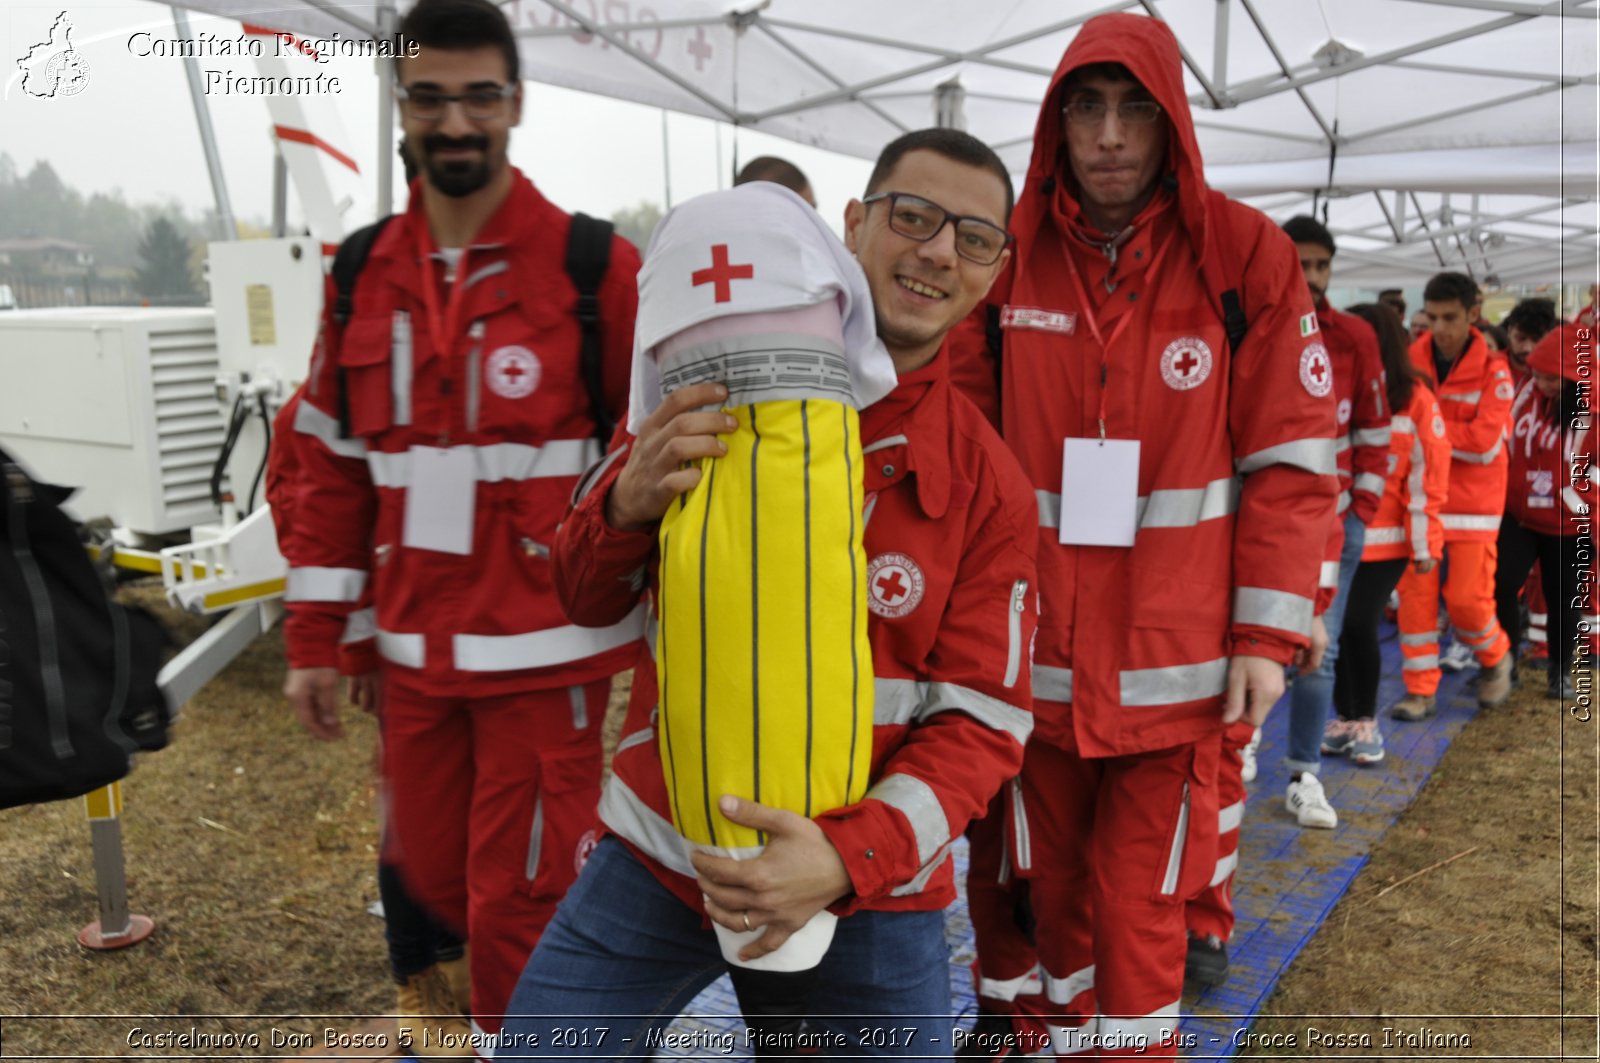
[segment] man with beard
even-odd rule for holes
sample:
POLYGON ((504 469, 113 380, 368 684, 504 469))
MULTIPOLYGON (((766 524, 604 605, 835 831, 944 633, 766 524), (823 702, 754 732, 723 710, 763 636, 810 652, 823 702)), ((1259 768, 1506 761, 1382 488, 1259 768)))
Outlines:
MULTIPOLYGON (((405 139, 421 168, 406 211, 382 228, 345 307, 332 286, 295 428, 304 454, 294 494, 299 523, 286 592, 287 695, 303 725, 318 739, 340 738, 338 673, 381 672, 383 757, 398 866, 415 897, 471 941, 472 1011, 483 1030, 496 1031, 515 980, 588 849, 601 772, 600 728, 612 675, 631 662, 642 627, 636 613, 600 630, 569 625, 553 591, 548 549, 578 476, 598 453, 597 427, 582 369, 578 293, 564 266, 572 221, 507 162, 507 140, 523 109, 515 41, 503 13, 487 0, 421 0, 402 20, 396 88, 405 139), (355 610, 370 577, 371 610, 355 610)), ((624 411, 636 301, 637 252, 615 237, 599 298, 603 402, 614 420, 624 411)))

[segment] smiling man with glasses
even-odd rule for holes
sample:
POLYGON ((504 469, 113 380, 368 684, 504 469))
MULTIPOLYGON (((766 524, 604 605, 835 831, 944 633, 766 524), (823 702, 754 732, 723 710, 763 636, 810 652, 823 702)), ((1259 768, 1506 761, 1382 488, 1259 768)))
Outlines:
POLYGON ((1309 648, 1323 549, 1335 510, 1334 403, 1328 357, 1291 242, 1266 216, 1207 190, 1176 38, 1158 19, 1119 13, 1089 19, 1068 46, 1041 107, 1027 178, 1012 225, 1012 265, 991 293, 982 328, 962 329, 961 378, 995 415, 1032 481, 1040 506, 1038 569, 1042 604, 1033 675, 1036 727, 1006 821, 1014 835, 1011 867, 1027 880, 1034 926, 1021 926, 1008 906, 973 904, 986 1028, 1003 1033, 1010 1012, 1024 1033, 1045 1035, 1057 1054, 1174 1056, 1186 947, 1183 902, 1217 876, 1219 829, 1235 829, 1237 808, 1218 808, 1217 774, 1224 726, 1244 717, 1258 724, 1284 689, 1283 667, 1309 648))
MULTIPOLYGON (((516 978, 587 851, 601 775, 600 731, 612 675, 632 660, 641 625, 636 615, 600 631, 570 625, 555 597, 549 553, 567 498, 626 402, 639 261, 632 244, 591 228, 590 260, 609 245, 609 265, 598 288, 596 360, 585 359, 579 295, 566 267, 573 218, 551 203, 506 158, 523 105, 516 41, 503 12, 488 0, 420 0, 400 22, 400 39, 416 45, 396 60, 397 102, 406 149, 418 166, 407 209, 378 232, 347 304, 329 284, 323 325, 292 436, 304 454, 294 491, 297 530, 288 543, 287 694, 308 731, 324 740, 340 737, 338 674, 380 672, 384 772, 393 855, 412 895, 442 921, 470 938, 472 1014, 485 1033, 495 1033, 516 978), (584 379, 592 363, 601 381, 591 392, 584 379)), ((428 1012, 469 1006, 447 992, 426 997, 428 1012)), ((420 1054, 471 1055, 473 1044, 423 1045, 420 1054)))

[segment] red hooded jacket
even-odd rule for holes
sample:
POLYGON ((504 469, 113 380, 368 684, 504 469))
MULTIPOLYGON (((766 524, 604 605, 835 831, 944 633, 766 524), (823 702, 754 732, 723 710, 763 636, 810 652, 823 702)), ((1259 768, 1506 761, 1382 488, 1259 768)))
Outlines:
MULTIPOLYGON (((1545 535, 1575 536, 1592 527, 1597 481, 1597 435, 1593 429, 1592 398, 1578 409, 1562 410, 1559 402, 1540 393, 1531 378, 1519 390, 1513 402, 1509 465, 1508 510, 1524 528, 1545 535)), ((1593 327, 1567 323, 1547 335, 1529 356, 1529 368, 1575 383, 1593 379, 1593 327)))
POLYGON ((1331 367, 1293 245, 1267 216, 1207 191, 1174 37, 1164 22, 1114 13, 1086 23, 1061 60, 1042 108, 1026 185, 1011 222, 1016 241, 1012 267, 989 294, 1005 308, 1000 402, 994 400, 995 375, 971 326, 959 332, 962 383, 973 388, 981 408, 1000 411, 1004 435, 1032 481, 1040 504, 1039 571, 1042 606, 1034 669, 1037 735, 1088 756, 1131 754, 1199 740, 1217 733, 1231 655, 1259 655, 1287 663, 1308 640, 1322 561, 1336 505, 1335 410, 1331 367), (1122 63, 1161 104, 1170 125, 1166 170, 1155 196, 1106 253, 1103 234, 1090 233, 1074 197, 1062 128, 1063 83, 1074 68, 1093 63, 1122 63), (1138 532, 1132 548, 1060 545, 1057 528, 1062 508, 1063 439, 1094 437, 1103 400, 1107 438, 1139 440, 1138 532), (1233 352, 1213 292, 1237 285, 1250 330, 1233 352), (1215 284, 1224 257, 1237 261, 1238 277, 1215 284), (1085 317, 1091 313, 1112 347, 1104 353, 1085 317))

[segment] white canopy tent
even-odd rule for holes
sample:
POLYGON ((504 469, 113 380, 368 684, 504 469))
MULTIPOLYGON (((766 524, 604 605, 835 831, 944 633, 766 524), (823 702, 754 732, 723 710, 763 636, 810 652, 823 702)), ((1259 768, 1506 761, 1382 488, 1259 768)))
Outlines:
MULTIPOLYGON (((1595 278, 1600 229, 1596 75, 1600 12, 1595 0, 1122 0, 1095 6, 1086 0, 918 0, 753 0, 730 7, 698 0, 503 0, 521 44, 524 77, 699 115, 868 159, 900 132, 939 123, 961 125, 994 146, 1017 175, 1026 168, 1039 103, 1058 58, 1083 21, 1105 11, 1130 10, 1163 18, 1179 36, 1210 182, 1282 218, 1316 209, 1340 239, 1340 285, 1414 284, 1441 268, 1463 269, 1487 284, 1587 283, 1595 278)), ((393 30, 395 5, 316 0, 186 0, 192 8, 314 37, 375 37, 393 30)), ((384 112, 378 136, 392 137, 392 117, 384 112)), ((394 156, 386 140, 378 157, 385 167, 394 156)), ((381 173, 379 197, 387 198, 388 173, 381 173)))

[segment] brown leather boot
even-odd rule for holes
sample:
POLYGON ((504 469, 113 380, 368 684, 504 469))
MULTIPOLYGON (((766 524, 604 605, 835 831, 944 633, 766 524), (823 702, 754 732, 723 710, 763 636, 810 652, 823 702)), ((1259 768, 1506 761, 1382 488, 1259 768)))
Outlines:
POLYGON ((1478 700, 1481 707, 1489 708, 1500 705, 1508 699, 1512 690, 1514 658, 1508 651, 1494 666, 1485 669, 1478 687, 1478 700))
POLYGON ((408 979, 398 990, 397 1015, 400 1045, 417 1058, 473 1058, 474 1052, 469 1024, 459 1013, 448 981, 438 966, 432 966, 408 979))
POLYGON ((1433 717, 1436 713, 1436 698, 1432 695, 1409 694, 1397 701, 1390 711, 1391 718, 1408 722, 1418 722, 1433 717))

